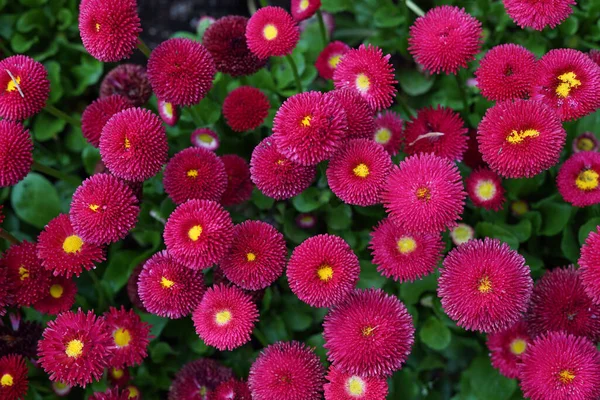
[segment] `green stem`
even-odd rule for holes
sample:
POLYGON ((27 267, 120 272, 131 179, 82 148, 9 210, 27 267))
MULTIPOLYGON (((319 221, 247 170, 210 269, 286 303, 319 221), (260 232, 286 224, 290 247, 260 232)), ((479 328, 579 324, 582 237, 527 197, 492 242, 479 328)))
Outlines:
POLYGON ((32 165, 32 169, 34 169, 45 174, 72 184, 74 186, 79 186, 82 181, 77 178, 67 175, 60 171, 50 167, 43 165, 36 161, 34 161, 32 165))
POLYGON ((327 46, 328 42, 328 37, 324 21, 323 15, 320 9, 317 9, 317 14, 319 26, 324 47, 327 46))
POLYGON ((81 126, 81 122, 53 106, 48 104, 44 109, 47 112, 53 115, 58 118, 63 120, 72 125, 78 128, 82 127, 81 126))
POLYGON ((458 72, 455 76, 456 81, 461 97, 463 104, 463 112, 468 114, 469 110, 469 105, 467 95, 467 93, 465 89, 465 83, 461 78, 458 72))
POLYGON ((419 16, 424 16, 425 14, 425 12, 415 3, 411 0, 406 0, 405 2, 407 7, 419 16))
POLYGON ((186 108, 197 129, 203 125, 202 123, 202 119, 201 118, 193 107, 194 106, 191 106, 186 108))
POLYGON ((106 302, 106 299, 105 292, 98 278, 93 269, 87 271, 92 281, 96 291, 98 295, 98 308, 100 311, 104 311, 106 302))
POLYGON ((12 235, 12 234, 5 230, 0 228, 0 238, 2 238, 6 240, 12 244, 19 244, 20 242, 17 238, 12 235))
POLYGON ((257 328, 259 327, 255 327, 253 331, 253 335, 256 337, 263 347, 268 347, 269 344, 267 338, 266 340, 266 336, 257 328))
POLYGON ((150 57, 151 51, 150 49, 141 38, 138 38, 138 42, 137 47, 148 59, 150 57))
POLYGON ((411 110, 411 109, 406 102, 406 100, 400 96, 397 96, 396 99, 398 103, 406 115, 408 119, 415 115, 414 114, 411 110))
POLYGON ((303 92, 302 85, 298 71, 297 67, 294 60, 292 56, 288 54, 288 55, 285 56, 292 70, 293 75, 295 80, 298 92, 298 93, 302 93, 303 92))
POLYGON ((261 7, 265 7, 269 6, 268 1, 266 0, 259 0, 260 5, 261 7))

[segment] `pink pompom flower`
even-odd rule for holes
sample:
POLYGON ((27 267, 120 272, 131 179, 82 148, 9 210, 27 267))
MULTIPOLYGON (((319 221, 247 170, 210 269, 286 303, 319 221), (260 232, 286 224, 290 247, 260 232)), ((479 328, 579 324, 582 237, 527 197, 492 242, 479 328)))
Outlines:
POLYGON ((86 107, 82 114, 81 121, 81 129, 84 137, 93 147, 99 147, 101 134, 104 127, 111 117, 120 112, 134 106, 125 97, 116 94, 110 96, 99 98, 86 107))
POLYGON ((21 123, 7 120, 0 120, 0 187, 5 187, 14 185, 26 177, 30 171, 33 163, 33 144, 29 130, 25 129, 21 123))
POLYGON ((299 40, 299 27, 292 17, 287 11, 280 7, 267 6, 261 8, 250 18, 246 27, 246 38, 248 47, 253 54, 262 59, 272 56, 283 56, 291 54, 299 40))
POLYGON ((227 186, 221 198, 220 203, 225 207, 241 204, 249 200, 251 197, 254 186, 251 180, 250 168, 247 162, 239 156, 234 154, 228 154, 220 157, 220 158, 224 165, 227 178, 227 186))
POLYGON ((231 129, 237 132, 243 132, 252 130, 258 128, 264 121, 267 116, 270 108, 270 104, 265 94, 260 90, 254 87, 248 86, 241 86, 228 94, 223 103, 222 110, 224 118, 231 129))
POLYGON ((573 11, 572 6, 576 4, 576 0, 544 0, 540 1, 534 0, 503 0, 504 5, 507 13, 519 27, 524 28, 529 27, 536 30, 541 31, 547 26, 554 28, 568 18, 573 11))
POLYGON ((511 379, 519 378, 519 367, 525 352, 532 343, 532 340, 527 331, 527 324, 521 320, 508 328, 498 332, 487 335, 487 346, 490 352, 492 366, 497 369, 503 375, 511 379))
POLYGON ((44 66, 30 57, 23 55, 15 55, 4 59, 0 61, 0 117, 9 120, 24 120, 33 116, 41 111, 46 105, 50 92, 50 83, 47 72, 44 66))
POLYGON ((382 145, 387 152, 391 155, 395 155, 399 152, 403 138, 403 122, 399 114, 392 111, 386 111, 379 114, 378 115, 375 120, 376 128, 373 136, 373 140, 382 145))
POLYGON ((386 400, 388 393, 388 386, 386 378, 377 376, 369 377, 365 377, 344 372, 338 368, 330 366, 327 378, 329 382, 324 385, 324 390, 325 400, 386 400))
POLYGON ((126 310, 122 305, 120 309, 113 307, 103 314, 107 329, 113 339, 114 352, 110 362, 111 367, 116 368, 123 368, 127 366, 131 366, 140 365, 148 353, 148 348, 150 336, 150 325, 142 321, 140 317, 132 310, 126 310))
POLYGON ((584 207, 600 203, 600 189, 599 185, 600 173, 600 153, 589 151, 584 151, 573 155, 564 162, 560 169, 556 179, 559 192, 566 201, 578 207, 584 207))
POLYGON ((590 232, 581 249, 581 255, 578 262, 580 266, 580 278, 585 290, 586 294, 592 299, 595 304, 600 304, 600 227, 596 227, 596 231, 590 232))
POLYGON ((315 66, 320 76, 324 79, 333 79, 334 73, 342 58, 351 48, 346 44, 340 41, 333 41, 324 48, 315 61, 315 66))
POLYGON ((498 210, 502 209, 505 198, 505 191, 503 187, 501 178, 494 172, 487 168, 479 168, 470 174, 465 183, 466 189, 469 197, 475 206, 484 208, 490 210, 498 210))

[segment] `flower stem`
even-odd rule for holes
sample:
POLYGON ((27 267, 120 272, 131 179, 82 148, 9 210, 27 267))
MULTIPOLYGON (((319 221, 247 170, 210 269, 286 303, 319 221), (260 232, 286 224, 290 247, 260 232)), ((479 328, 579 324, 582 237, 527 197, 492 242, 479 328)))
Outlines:
POLYGON ((323 43, 323 46, 326 47, 328 43, 328 37, 324 21, 323 15, 320 9, 317 9, 317 17, 323 43))
POLYGON ((45 174, 72 184, 74 186, 78 186, 81 184, 81 180, 75 177, 67 175, 60 171, 50 167, 43 165, 36 161, 34 161, 32 165, 32 169, 34 169, 45 174))
POLYGON ((105 297, 105 292, 96 274, 93 269, 89 269, 88 273, 92 281, 96 291, 98 295, 98 307, 100 311, 104 311, 106 302, 105 297))
POLYGON ((411 0, 406 0, 405 2, 407 7, 419 16, 424 16, 425 14, 425 12, 415 3, 411 0))
POLYGON ((288 55, 285 56, 289 64, 293 74, 296 84, 298 92, 298 93, 302 93, 303 92, 302 85, 296 64, 292 56, 288 54, 288 55))
POLYGON ((150 49, 141 38, 138 38, 138 42, 137 47, 140 51, 141 52, 148 58, 150 57, 151 51, 150 49))
POLYGON ((1 228, 0 229, 0 238, 2 238, 6 240, 12 244, 19 244, 20 242, 19 240, 10 233, 7 231, 1 228))
POLYGON ((200 128, 203 124, 202 123, 202 118, 201 118, 193 107, 194 106, 189 106, 191 107, 187 107, 186 109, 190 115, 191 118, 196 126, 196 128, 200 128))
POLYGON ((268 0, 259 0, 260 6, 262 7, 266 7, 270 4, 268 4, 268 0))
POLYGON ((44 109, 47 112, 58 118, 63 120, 68 123, 78 128, 82 127, 81 126, 81 122, 53 106, 48 104, 44 109))
POLYGON ((465 89, 465 83, 461 78, 458 72, 455 76, 455 77, 457 84, 461 97, 463 104, 463 112, 468 114, 469 110, 469 104, 468 102, 467 93, 465 89))

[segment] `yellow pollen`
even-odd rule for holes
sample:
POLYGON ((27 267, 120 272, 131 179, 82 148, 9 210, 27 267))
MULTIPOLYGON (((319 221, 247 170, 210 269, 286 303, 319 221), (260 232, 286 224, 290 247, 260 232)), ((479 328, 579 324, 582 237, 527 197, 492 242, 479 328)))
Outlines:
POLYGON ((201 235, 203 230, 201 226, 199 225, 194 225, 188 232, 188 237, 193 241, 197 241, 201 235))
POLYGON ((128 346, 131 340, 131 336, 130 331, 124 328, 118 328, 113 334, 113 336, 115 343, 118 347, 124 347, 128 346))
POLYGON ((12 79, 10 79, 6 88, 6 92, 12 92, 17 90, 17 84, 18 86, 21 82, 21 80, 20 76, 16 76, 14 80, 12 79))
POLYGON ((163 110, 167 115, 168 117, 172 117, 173 115, 173 106, 171 103, 167 102, 163 104, 163 110))
POLYGON ((264 27, 263 32, 264 38, 270 41, 275 39, 278 35, 278 29, 272 24, 268 24, 264 27))
POLYGON ((527 347, 527 342, 522 339, 518 338, 514 340, 513 340, 510 345, 510 350, 513 354, 518 355, 520 355, 524 353, 527 347))
POLYGON ((22 281, 30 277, 28 269, 26 269, 22 264, 19 269, 20 280, 22 281))
POLYGON ((58 284, 55 284, 50 287, 50 294, 52 298, 58 299, 62 297, 64 290, 63 286, 58 284))
POLYGON ((411 237, 403 237, 398 240, 397 245, 398 251, 403 254, 407 254, 412 252, 416 249, 417 245, 416 241, 411 237))
POLYGON ((492 291, 492 285, 490 279, 486 276, 484 276, 479 282, 478 291, 483 294, 486 294, 492 291))
POLYGON ((418 188, 416 192, 416 195, 419 200, 425 200, 427 201, 431 199, 431 193, 429 189, 425 187, 420 187, 422 188, 418 188))
POLYGON ((206 134, 202 134, 198 136, 198 138, 201 142, 209 144, 213 143, 214 139, 211 135, 206 134))
POLYGON ((115 379, 119 379, 123 377, 124 375, 124 370, 120 369, 113 368, 112 370, 112 374, 115 379))
POLYGON ((93 212, 97 212, 100 206, 96 204, 90 204, 89 207, 89 209, 93 211, 93 212))
POLYGON ((390 130, 386 128, 381 128, 376 132, 375 137, 375 141, 380 144, 387 144, 391 138, 392 135, 390 130))
POLYGON ((128 386, 127 389, 129 393, 128 398, 130 399, 134 399, 138 397, 139 397, 139 390, 133 386, 128 386))
POLYGON ((75 339, 68 342, 65 352, 67 356, 73 358, 77 358, 82 355, 82 353, 84 345, 80 340, 76 339, 75 339))
POLYGON ((577 79, 577 75, 573 72, 568 72, 558 76, 558 79, 561 83, 556 87, 556 93, 559 97, 566 98, 570 93, 571 89, 579 87, 581 85, 581 81, 577 79))
POLYGON ((589 169, 581 172, 577 177, 575 182, 577 187, 581 190, 586 191, 593 190, 597 188, 599 184, 598 180, 600 175, 594 170, 589 169))
POLYGON ((215 316, 215 321, 217 325, 222 326, 230 322, 230 321, 232 317, 231 312, 228 310, 222 310, 224 311, 217 312, 215 316))
POLYGON ((569 370, 561 370, 559 374, 559 380, 564 384, 570 384, 575 378, 574 372, 573 372, 569 370))
POLYGON ((361 330, 363 336, 368 337, 372 335, 375 330, 375 328, 370 326, 369 326, 362 328, 362 332, 361 330))
POLYGON ((125 138, 124 147, 127 149, 129 149, 131 146, 130 140, 127 138, 125 138))
POLYGON ((252 262, 256 260, 256 255, 254 253, 250 252, 245 256, 247 256, 247 260, 248 262, 252 262))
POLYGON ((101 25, 98 23, 96 23, 95 26, 96 32, 99 32, 101 25))
POLYGON ((277 165, 280 165, 284 164, 284 160, 281 159, 276 162, 277 165))
POLYGON ((322 265, 317 271, 318 276, 321 281, 327 282, 332 279, 333 275, 333 270, 330 266, 326 265, 322 265))
POLYGON ((517 215, 522 215, 528 212, 529 210, 528 206, 526 202, 522 200, 517 200, 511 204, 511 208, 513 213, 517 215))
POLYGON ((309 115, 308 115, 304 117, 301 122, 302 126, 306 127, 310 127, 311 126, 311 122, 310 124, 312 117, 309 115))
POLYGON ((588 151, 592 150, 594 147, 594 142, 590 139, 585 137, 580 139, 577 142, 577 147, 579 150, 588 151))
POLYGON ((75 235, 70 235, 64 240, 63 245, 62 247, 64 252, 71 254, 75 253, 80 251, 83 245, 83 241, 82 240, 79 236, 75 235))
POLYGON ((370 86, 370 81, 368 77, 364 74, 360 73, 357 77, 355 82, 357 89, 361 92, 365 92, 369 90, 370 86))
POLYGON ((540 132, 534 129, 529 129, 522 131, 512 130, 510 134, 506 137, 506 141, 512 144, 517 144, 522 143, 525 139, 526 138, 534 138, 539 136, 540 132))
POLYGON ((4 374, 0 379, 0 383, 2 387, 11 386, 13 386, 14 382, 12 375, 8 374, 4 374))
POLYGON ((369 169, 367 165, 363 163, 358 164, 353 170, 354 175, 361 178, 366 178, 370 173, 369 169))
POLYGON ((335 56, 330 57, 328 61, 330 68, 335 69, 341 60, 342 55, 333 55, 335 56))
POLYGON ((463 224, 459 224, 458 226, 453 229, 451 234, 454 240, 457 244, 461 244, 465 243, 471 239, 473 238, 473 233, 472 231, 467 225, 463 224))
POLYGON ((202 386, 199 390, 200 397, 201 399, 205 399, 206 393, 207 395, 208 390, 206 386, 202 386))
POLYGON ((308 7, 310 3, 309 4, 309 0, 302 0, 300 3, 299 7, 301 11, 305 11, 308 7))
POLYGON ((486 201, 491 199, 495 196, 496 192, 496 187, 492 181, 489 181, 485 180, 487 181, 482 181, 477 184, 475 190, 477 194, 478 197, 486 201))
POLYGON ((163 276, 161 279, 161 283, 162 287, 167 289, 173 287, 175 284, 175 282, 170 280, 163 276))
POLYGON ((365 391, 365 385, 364 380, 357 376, 351 376, 346 382, 346 388, 350 395, 354 397, 356 397, 364 395, 365 391))
POLYGON ((196 178, 198 175, 198 171, 193 169, 194 170, 191 170, 187 171, 187 176, 192 178, 196 178))

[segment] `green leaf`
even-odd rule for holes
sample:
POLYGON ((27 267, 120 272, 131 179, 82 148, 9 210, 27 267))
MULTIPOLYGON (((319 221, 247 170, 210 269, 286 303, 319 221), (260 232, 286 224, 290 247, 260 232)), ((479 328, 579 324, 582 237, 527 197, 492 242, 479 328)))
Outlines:
POLYGON ((432 87, 436 80, 435 75, 427 76, 420 72, 415 69, 405 69, 400 71, 398 78, 400 86, 404 92, 411 96, 418 96, 427 93, 432 87))
POLYGON ((165 360, 168 355, 176 354, 176 352, 168 343, 164 342, 159 342, 150 346, 150 356, 153 362, 157 363, 161 363, 165 360))
POLYGON ((97 164, 100 161, 101 157, 98 149, 90 145, 89 145, 83 149, 82 154, 82 161, 87 174, 91 176, 94 172, 97 164))
POLYGON ((266 210, 272 208, 274 203, 274 199, 269 197, 265 195, 256 188, 255 187, 252 193, 251 200, 258 208, 262 210, 266 210))
POLYGON ((545 203, 538 208, 542 214, 542 225, 539 234, 547 236, 552 236, 561 232, 569 221, 571 213, 571 206, 566 204, 554 203, 545 203))
POLYGON ((366 289, 371 288, 382 288, 387 280, 386 278, 377 271, 376 266, 367 260, 360 260, 360 277, 357 287, 366 289))
POLYGON ((567 259, 569 259, 572 263, 576 263, 578 260, 580 252, 580 248, 577 242, 577 240, 571 228, 572 227, 566 227, 563 231, 561 241, 561 250, 567 259))
POLYGON ((517 237, 510 231, 500 225, 496 225, 488 222, 479 222, 476 226, 476 232, 478 236, 483 237, 487 237, 496 238, 502 241, 507 243, 512 249, 517 250, 519 246, 519 241, 517 237))
POLYGON ((219 104, 207 97, 205 97, 201 102, 193 107, 195 111, 202 121, 201 122, 205 125, 211 125, 218 121, 220 117, 221 113, 221 107, 219 104))
POLYGON ((103 276, 103 283, 112 290, 113 293, 117 293, 126 283, 133 269, 136 265, 130 261, 140 254, 136 251, 130 250, 123 250, 117 252, 110 257, 108 265, 103 276))
POLYGON ((578 234, 579 242, 582 246, 583 245, 590 232, 595 231, 597 226, 600 226, 600 217, 596 217, 591 219, 583 225, 580 228, 578 234))
POLYGON ((67 29, 72 24, 73 20, 73 12, 70 10, 66 8, 61 8, 57 14, 57 19, 59 23, 57 28, 62 31, 63 30, 67 29))
POLYGON ((374 22, 375 26, 383 28, 388 28, 397 26, 401 24, 404 20, 404 16, 400 14, 398 6, 389 5, 380 8, 375 12, 374 16, 374 22))
POLYGON ((20 219, 34 226, 41 230, 50 220, 58 215, 60 211, 60 200, 56 188, 43 176, 33 172, 28 174, 25 178, 14 187, 11 194, 11 204, 14 211, 20 219))
POLYGON ((299 195, 292 198, 292 203, 297 211, 305 213, 310 212, 315 210, 321 206, 329 202, 331 195, 331 191, 326 189, 319 189, 315 187, 310 187, 299 195))
POLYGON ((36 29, 39 31, 44 31, 47 27, 47 18, 44 13, 41 9, 32 9, 22 14, 17 21, 16 25, 16 29, 20 32, 24 33, 28 33, 36 29))
POLYGON ((566 36, 571 36, 575 35, 579 27, 579 21, 577 17, 575 16, 571 16, 565 20, 559 27, 559 30, 566 36))
POLYGON ((424 343, 431 348, 439 351, 445 349, 449 345, 451 338, 451 332, 440 320, 432 316, 431 316, 424 323, 419 332, 419 336, 424 343))
POLYGON ((103 72, 103 63, 89 56, 85 55, 81 57, 81 63, 71 68, 72 78, 76 84, 76 85, 73 91, 73 95, 78 96, 84 92, 86 88, 98 82, 103 72))
POLYGON ((48 73, 48 77, 50 82, 51 88, 49 100, 48 103, 53 104, 59 100, 62 96, 64 92, 63 87, 61 81, 61 65, 55 61, 51 61, 44 64, 48 73))
POLYGON ((328 211, 326 215, 326 221, 328 225, 331 229, 337 230, 341 230, 349 228, 352 222, 352 208, 346 204, 342 204, 336 207, 329 207, 328 211))
POLYGON ((30 35, 26 36, 20 33, 15 33, 11 39, 11 46, 15 52, 20 53, 24 53, 28 51, 33 45, 39 41, 38 37, 34 35, 30 35))
POLYGON ((156 315, 142 312, 137 312, 140 316, 141 320, 147 323, 151 326, 150 334, 153 336, 153 341, 159 338, 162 332, 169 321, 169 319, 167 318, 160 317, 156 315))
POLYGON ((33 125, 33 134, 36 140, 43 142, 55 138, 64 128, 67 123, 63 120, 57 118, 47 113, 43 112, 36 116, 33 125))
POLYGON ((350 9, 351 5, 351 0, 322 0, 321 10, 331 13, 336 13, 350 9))
POLYGON ((506 400, 510 398, 518 386, 515 380, 504 377, 496 370, 491 366, 489 357, 483 355, 476 358, 465 373, 469 379, 471 389, 476 398, 488 400, 506 400))
POLYGON ((400 285, 400 296, 404 303, 408 305, 413 305, 419 302, 422 295, 427 292, 431 292, 435 293, 437 286, 437 274, 433 274, 426 276, 422 279, 411 282, 405 282, 400 285))
POLYGON ((31 7, 39 7, 45 4, 46 4, 47 0, 19 0, 21 4, 31 7))

